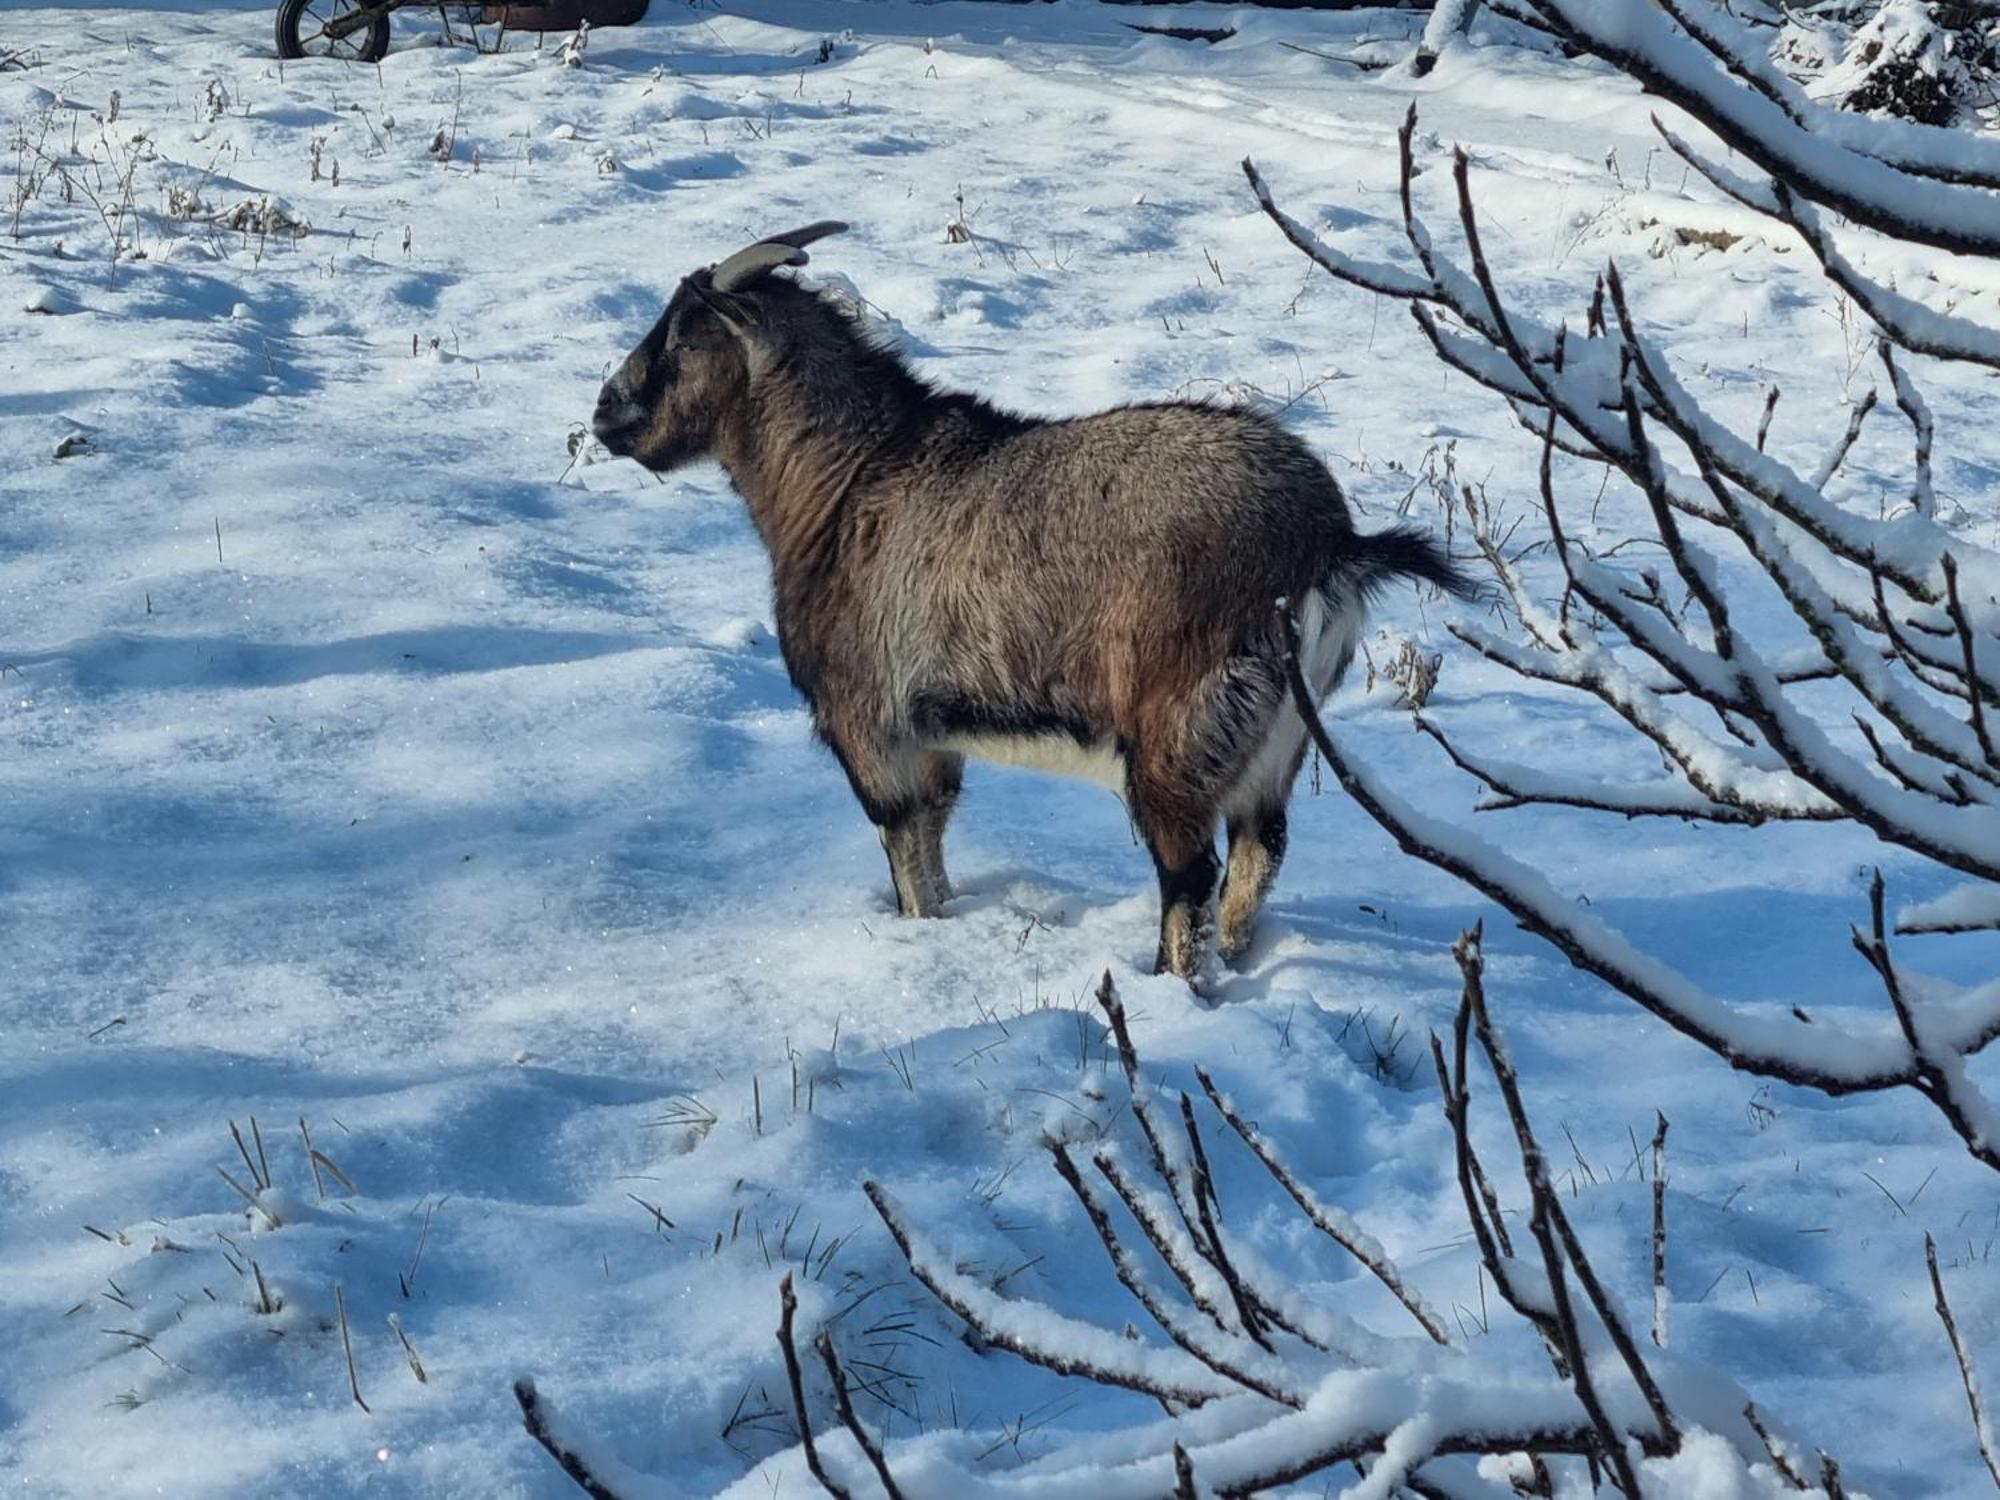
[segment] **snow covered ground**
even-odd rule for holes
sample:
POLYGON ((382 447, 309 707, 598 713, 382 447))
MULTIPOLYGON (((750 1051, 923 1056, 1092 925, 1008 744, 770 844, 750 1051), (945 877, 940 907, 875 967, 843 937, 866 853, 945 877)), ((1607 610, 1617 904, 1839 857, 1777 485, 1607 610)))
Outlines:
MULTIPOLYGON (((0 75, 0 710, 0 1489, 32 1496, 560 1496, 574 1491, 520 1429, 508 1381, 530 1372, 573 1425, 668 1494, 803 1494, 772 1332, 785 1267, 879 1387, 863 1415, 894 1437, 955 1422, 992 1432, 995 1466, 1141 1412, 1138 1403, 975 1351, 908 1276, 857 1186, 878 1176, 968 1263, 1117 1330, 1129 1309, 1040 1147, 1043 1134, 1121 1130, 1088 991, 1109 967, 1151 1066, 1179 1085, 1206 1063, 1324 1197, 1356 1213, 1470 1339, 1482 1304, 1421 1039, 1456 1003, 1450 939, 1488 910, 1389 841, 1337 792, 1299 800, 1290 857, 1252 959, 1207 1001, 1143 973, 1155 940, 1152 871, 1111 797, 1022 772, 974 771, 950 847, 962 894, 941 923, 898 921, 875 838, 807 727, 771 642, 763 553, 717 471, 654 479, 566 444, 679 275, 765 232, 832 215, 855 225, 814 257, 891 319, 926 374, 1038 412, 1189 394, 1282 403, 1377 526, 1400 509, 1433 523, 1445 464, 1516 512, 1530 508, 1534 451, 1497 402, 1436 366, 1401 313, 1309 271, 1255 208, 1236 163, 1253 155, 1288 208, 1345 247, 1396 256, 1394 128, 1414 96, 1427 152, 1467 144, 1497 266, 1530 309, 1580 311, 1594 268, 1613 255, 1705 398, 1738 417, 1783 386, 1774 445, 1815 453, 1871 378, 1872 354, 1800 255, 1711 201, 1656 149, 1637 90, 1593 67, 1505 47, 1454 50, 1424 83, 1327 56, 1403 57, 1417 16, 790 1, 719 9, 659 3, 646 26, 594 34, 581 69, 518 37, 500 57, 436 47, 418 18, 379 68, 275 63, 266 10, 5 10, 0 44, 35 48, 38 66, 0 75), (14 214, 24 137, 129 161, 140 257, 113 264, 99 211, 53 182, 14 214), (245 1210, 230 1123, 259 1122, 281 1227, 245 1210), (1159 20, 1239 28, 1213 48, 1129 30, 1159 20), (270 198, 308 233, 218 224, 270 198), (365 1414, 351 1401, 334 1291, 344 1302, 365 1414), (354 1187, 309 1168, 300 1126, 354 1187)), ((1837 1102, 1744 1079, 1496 923, 1490 989, 1589 1243, 1625 1298, 1643 1305, 1648 1194, 1634 1159, 1657 1107, 1671 1116, 1673 1346, 1727 1370, 1875 1495, 1967 1494, 1984 1483, 1920 1256, 1931 1230, 1974 1352, 2000 1370, 2000 1198, 1928 1110, 1898 1097, 1837 1102)), ((1501 816, 1563 885, 1722 993, 1876 1018, 1879 991, 1844 939, 1878 860, 1904 900, 1936 893, 1853 830, 1660 828, 1546 810, 1501 816)), ((1496 755, 1547 767, 1648 769, 1628 741, 1451 648, 1434 601, 1387 600, 1371 649, 1445 649, 1436 711, 1496 755)), ((1223 1198, 1262 1254, 1379 1326, 1397 1309, 1285 1212, 1246 1154, 1221 1153, 1223 1198)), ((1921 369, 1942 437, 1939 492, 1983 541, 1999 522, 1987 380, 1921 369)), ((1346 733, 1425 807, 1469 817, 1476 789, 1357 677, 1336 700, 1346 733)), ((1885 423, 1860 446, 1848 493, 1871 508, 1902 456, 1885 423)), ((1961 266, 1960 306, 1991 314, 2000 272, 1961 266)), ((1961 939, 1938 965, 1995 958, 1961 939)), ((1599 536, 1631 529, 1614 493, 1599 536)))

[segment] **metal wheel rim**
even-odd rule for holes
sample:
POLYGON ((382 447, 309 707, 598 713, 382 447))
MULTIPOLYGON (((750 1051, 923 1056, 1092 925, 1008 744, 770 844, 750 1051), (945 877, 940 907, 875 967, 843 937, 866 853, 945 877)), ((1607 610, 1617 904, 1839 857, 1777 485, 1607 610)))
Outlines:
POLYGON ((356 62, 364 60, 373 26, 362 26, 342 37, 329 36, 326 29, 333 21, 362 9, 361 0, 308 0, 298 17, 297 40, 301 53, 308 57, 325 57, 356 62))

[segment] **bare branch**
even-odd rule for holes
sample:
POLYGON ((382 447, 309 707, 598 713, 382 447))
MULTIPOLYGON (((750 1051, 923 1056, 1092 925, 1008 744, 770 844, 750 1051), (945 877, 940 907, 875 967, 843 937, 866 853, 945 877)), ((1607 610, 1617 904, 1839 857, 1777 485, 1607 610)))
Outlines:
POLYGON ((1874 409, 1878 400, 1878 393, 1872 386, 1862 400, 1852 408, 1847 426, 1841 438, 1822 462, 1809 481, 1813 488, 1823 490, 1837 473, 1857 440, 1867 417, 1874 409))
POLYGON ((835 1354, 830 1332, 823 1324, 815 1337, 815 1345, 826 1369, 835 1394, 837 1412, 843 1424, 872 1465, 882 1485, 887 1500, 905 1500, 887 1464, 882 1450, 859 1420, 851 1401, 847 1377, 835 1354))
POLYGON ((802 1373, 793 1331, 797 1305, 792 1276, 788 1271, 781 1282, 781 1317, 777 1338, 782 1352, 800 1440, 807 1467, 814 1478, 834 1500, 849 1500, 849 1492, 826 1472, 817 1450, 803 1388, 802 1373))
POLYGON ((1669 1123, 1664 1113, 1656 1111, 1656 1129, 1651 1143, 1653 1224, 1651 1237, 1653 1302, 1652 1340, 1657 1347, 1664 1348, 1668 1345, 1668 1308, 1666 1277, 1667 1229, 1666 1224, 1666 1161, 1665 1146, 1669 1123))
POLYGON ((1889 376, 1898 406, 1912 426, 1914 441, 1914 459, 1915 475, 1911 500, 1913 508, 1918 514, 1928 517, 1936 515, 1936 500, 1933 488, 1931 460, 1934 428, 1931 412, 1905 370, 1895 359, 1892 344, 1887 338, 1878 341, 1877 350, 1889 376))
POLYGON ((1660 0, 1666 11, 1736 79, 1756 89, 1807 130, 1907 173, 1968 186, 2000 189, 2000 155, 1987 140, 1969 139, 1962 130, 1900 121, 1889 131, 1844 109, 1831 108, 1815 100, 1771 62, 1765 45, 1724 8, 1680 0, 1660 0))
POLYGON ((1944 1327, 1960 1372, 1980 1453, 1996 1486, 2000 1488, 2000 1460, 1996 1459, 1994 1436, 1983 1407, 1976 1375, 1945 1293, 1933 1238, 1925 1233, 1925 1255, 1937 1313, 1944 1327))
POLYGON ((1815 208, 1786 189, 1781 181, 1754 182, 1720 166, 1654 117, 1653 124, 1670 148, 1719 190, 1749 208, 1768 215, 1795 230, 1829 279, 1896 344, 1909 352, 2000 368, 2000 332, 1935 310, 1870 278, 1840 251, 1815 208))
POLYGON ((2000 756, 1996 756, 1995 748, 1986 723, 1979 665, 1976 658, 1974 636, 1960 597, 1957 560, 1947 551, 1940 560, 1946 583, 1947 609, 1957 633, 1961 648, 1971 727, 1989 768, 2000 769, 2000 756))

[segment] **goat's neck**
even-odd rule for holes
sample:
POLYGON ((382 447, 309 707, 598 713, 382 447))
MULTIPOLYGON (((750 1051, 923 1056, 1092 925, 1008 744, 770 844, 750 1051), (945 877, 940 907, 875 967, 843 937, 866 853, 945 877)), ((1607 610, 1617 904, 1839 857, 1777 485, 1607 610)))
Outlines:
POLYGON ((764 374, 742 421, 719 435, 718 456, 745 501, 772 558, 782 589, 787 577, 814 570, 835 548, 843 504, 858 473, 880 449, 886 436, 905 429, 912 414, 905 393, 864 372, 823 365, 810 370, 779 369, 764 374))

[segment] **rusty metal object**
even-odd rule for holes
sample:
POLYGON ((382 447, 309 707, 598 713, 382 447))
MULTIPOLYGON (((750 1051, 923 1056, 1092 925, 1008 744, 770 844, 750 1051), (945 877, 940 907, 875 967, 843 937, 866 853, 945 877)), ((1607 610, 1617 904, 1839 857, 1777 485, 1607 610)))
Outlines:
POLYGON ((535 4, 487 4, 481 7, 481 21, 492 24, 505 23, 509 30, 536 31, 570 31, 586 20, 593 26, 628 25, 638 22, 647 12, 648 0, 545 0, 535 4))

